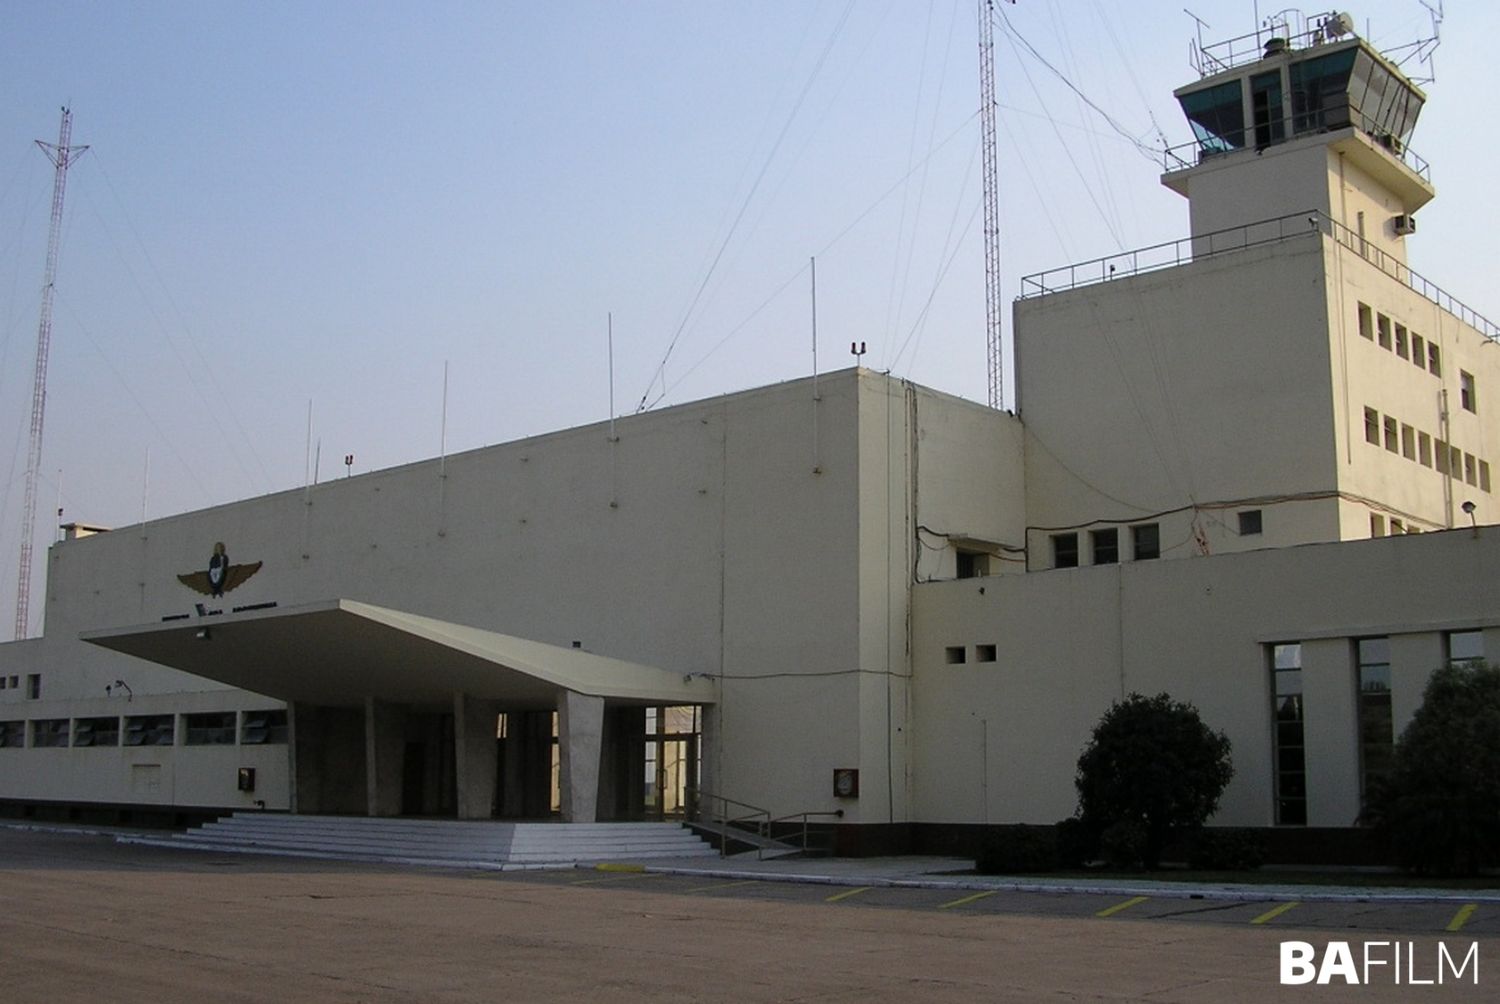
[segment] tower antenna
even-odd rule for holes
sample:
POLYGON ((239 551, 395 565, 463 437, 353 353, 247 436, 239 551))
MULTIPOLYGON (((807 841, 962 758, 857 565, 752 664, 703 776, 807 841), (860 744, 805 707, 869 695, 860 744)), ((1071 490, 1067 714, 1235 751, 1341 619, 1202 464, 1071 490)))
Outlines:
POLYGON ((58 142, 53 145, 37 139, 37 144, 55 167, 55 177, 34 372, 34 381, 20 551, 14 639, 21 640, 27 636, 29 620, 29 600, 37 485, 43 438, 47 368, 51 331, 51 320, 67 170, 89 147, 69 145, 71 133, 71 111, 65 106, 62 110, 58 142))
POLYGON ((1000 251, 995 79, 994 74, 993 33, 994 19, 993 0, 978 0, 983 188, 988 400, 989 407, 1000 409, 1004 406, 1002 345, 1002 312, 1000 282, 1000 251))

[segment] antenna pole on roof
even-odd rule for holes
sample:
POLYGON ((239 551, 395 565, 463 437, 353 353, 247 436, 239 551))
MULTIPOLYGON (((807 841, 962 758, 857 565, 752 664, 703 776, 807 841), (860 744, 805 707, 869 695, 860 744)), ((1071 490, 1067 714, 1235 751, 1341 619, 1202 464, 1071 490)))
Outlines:
POLYGON ((991 408, 1003 409, 1002 310, 1000 280, 1000 246, 996 120, 996 100, 993 45, 994 12, 992 0, 978 0, 981 109, 980 113, 982 138, 986 324, 988 403, 991 408))

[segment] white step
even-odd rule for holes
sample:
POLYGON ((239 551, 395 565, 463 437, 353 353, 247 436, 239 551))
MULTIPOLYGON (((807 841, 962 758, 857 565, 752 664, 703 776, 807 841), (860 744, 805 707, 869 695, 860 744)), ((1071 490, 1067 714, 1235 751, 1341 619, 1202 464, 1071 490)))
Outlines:
POLYGON ((238 814, 171 837, 129 837, 130 842, 189 849, 392 862, 455 867, 503 868, 709 856, 716 852, 688 829, 672 823, 607 823, 579 824, 405 819, 247 813, 238 814))

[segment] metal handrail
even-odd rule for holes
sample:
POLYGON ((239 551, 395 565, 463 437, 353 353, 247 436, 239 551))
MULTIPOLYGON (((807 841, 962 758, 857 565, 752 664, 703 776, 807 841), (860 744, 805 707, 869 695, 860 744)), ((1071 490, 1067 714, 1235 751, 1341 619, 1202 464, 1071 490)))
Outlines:
POLYGON ((1022 277, 1019 300, 1066 291, 1132 275, 1169 268, 1248 248, 1290 240, 1316 233, 1327 236, 1490 339, 1500 343, 1500 326, 1471 308, 1375 245, 1374 241, 1362 237, 1321 211, 1310 210, 1125 252, 1022 277))
POLYGON ((1399 137, 1385 130, 1379 121, 1362 113, 1354 114, 1352 109, 1344 106, 1332 109, 1319 109, 1314 112, 1279 120, 1284 130, 1283 137, 1265 145, 1254 142, 1256 131, 1254 127, 1227 131, 1223 136, 1198 138, 1162 149, 1162 169, 1168 174, 1189 169, 1208 161, 1239 152, 1267 149, 1298 138, 1355 127, 1403 163, 1405 167, 1425 182, 1431 184, 1430 164, 1399 137))
MULTIPOLYGON (((770 810, 698 788, 693 794, 692 818, 700 820, 704 817, 702 805, 703 800, 719 803, 724 807, 722 812, 709 814, 713 822, 727 830, 731 826, 742 826, 747 823, 753 823, 755 835, 768 839, 771 820, 770 810), (750 810, 747 814, 730 817, 729 806, 750 810)), ((728 834, 720 833, 720 858, 727 856, 728 834)), ((757 856, 760 860, 764 850, 757 845, 757 856)))
POLYGON ((808 819, 813 816, 842 818, 845 814, 843 809, 835 810, 809 811, 794 813, 768 820, 768 829, 774 830, 775 824, 792 821, 801 818, 801 847, 803 854, 807 853, 809 845, 808 819))

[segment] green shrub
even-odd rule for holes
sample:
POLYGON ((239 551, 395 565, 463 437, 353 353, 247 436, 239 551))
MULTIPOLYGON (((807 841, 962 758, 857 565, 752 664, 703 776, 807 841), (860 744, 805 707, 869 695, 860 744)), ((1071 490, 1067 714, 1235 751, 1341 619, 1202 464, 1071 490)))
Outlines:
POLYGON ((1055 841, 1058 861, 1061 868, 1077 870, 1084 867, 1098 856, 1099 835, 1079 817, 1071 817, 1054 824, 1055 841))
POLYGON ((1056 835, 1053 828, 1033 826, 1007 826, 989 831, 976 862, 976 870, 983 874, 1016 874, 1057 870, 1059 863, 1056 835))
POLYGON ((1215 810, 1220 796, 1233 774, 1228 737, 1205 726, 1193 705, 1173 700, 1165 693, 1149 698, 1136 694, 1113 704, 1097 724, 1090 741, 1079 758, 1075 783, 1080 796, 1080 817, 1101 834, 1101 849, 1107 859, 1135 857, 1149 869, 1158 866, 1162 849, 1173 832, 1196 830, 1215 810), (1133 839, 1138 830, 1140 843, 1138 854, 1133 839))
POLYGON ((1190 850, 1188 863, 1193 869, 1208 870, 1246 871, 1258 869, 1264 862, 1266 851, 1264 835, 1251 830, 1204 828, 1195 834, 1190 850))
POLYGON ((1147 843, 1147 834, 1145 826, 1135 819, 1121 819, 1105 827, 1100 834, 1099 843, 1100 853, 1108 867, 1123 870, 1133 870, 1141 867, 1146 863, 1147 843))
POLYGON ((1428 681, 1423 702, 1396 745, 1392 771, 1385 783, 1370 794, 1368 818, 1389 833, 1400 861, 1406 868, 1423 874, 1470 875, 1500 859, 1500 667, 1471 663, 1437 669, 1428 681))

